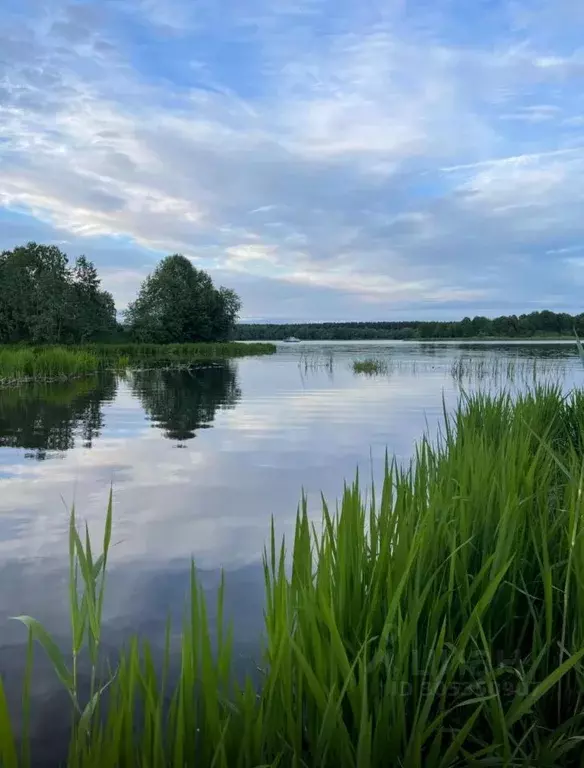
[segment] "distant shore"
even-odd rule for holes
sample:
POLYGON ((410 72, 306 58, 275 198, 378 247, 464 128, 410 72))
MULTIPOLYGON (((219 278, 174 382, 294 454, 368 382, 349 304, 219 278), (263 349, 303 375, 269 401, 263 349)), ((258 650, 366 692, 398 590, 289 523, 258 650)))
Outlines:
MULTIPOLYGON (((478 343, 482 342, 499 343, 519 343, 550 342, 575 343, 574 335, 550 336, 510 337, 497 336, 481 337, 415 338, 408 339, 388 338, 356 338, 334 339, 325 338, 299 339, 299 343, 356 342, 385 342, 416 343, 478 343)), ((286 343, 285 339, 270 339, 269 343, 286 343)), ((251 343, 247 341, 243 343, 251 343)))

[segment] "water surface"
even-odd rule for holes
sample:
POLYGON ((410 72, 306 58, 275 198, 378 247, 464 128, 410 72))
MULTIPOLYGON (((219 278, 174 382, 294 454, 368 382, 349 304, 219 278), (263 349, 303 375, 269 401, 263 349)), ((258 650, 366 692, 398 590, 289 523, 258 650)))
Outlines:
MULTIPOLYGON (((227 610, 234 623, 238 658, 249 661, 257 653, 262 617, 263 578, 260 561, 272 515, 279 533, 291 532, 301 492, 306 493, 311 511, 316 514, 321 490, 332 502, 359 465, 364 476, 379 476, 385 450, 407 461, 418 437, 438 424, 444 406, 453 407, 462 389, 524 387, 537 376, 560 379, 566 389, 583 383, 584 370, 572 344, 476 344, 380 342, 322 343, 279 344, 276 356, 199 366, 187 371, 141 371, 78 380, 64 384, 0 390, 0 669, 13 696, 20 675, 25 631, 7 617, 25 612, 42 620, 64 644, 68 636, 66 600, 68 509, 72 503, 93 532, 100 536, 110 485, 114 496, 114 528, 105 619, 107 647, 116 648, 130 633, 139 632, 162 644, 167 615, 180 616, 187 586, 190 559, 194 556, 204 587, 212 594, 218 582, 220 569, 227 570, 227 610), (372 377, 353 374, 352 360, 378 356, 388 361, 388 375, 372 377)), ((59 691, 49 670, 41 665, 37 680, 38 712, 47 712, 59 691)), ((36 724, 40 734, 48 721, 41 714, 36 724)))

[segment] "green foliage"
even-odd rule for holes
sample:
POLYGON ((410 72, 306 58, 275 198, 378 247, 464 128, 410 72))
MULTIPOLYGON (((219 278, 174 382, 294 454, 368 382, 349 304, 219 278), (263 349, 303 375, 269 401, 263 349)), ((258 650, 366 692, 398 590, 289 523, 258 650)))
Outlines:
POLYGON ((33 242, 0 254, 0 343, 28 342, 38 344, 79 342, 109 334, 116 327, 115 308, 111 295, 101 289, 95 267, 83 256, 78 259, 73 268, 69 268, 67 256, 55 246, 39 245, 33 242))
POLYGON ((584 313, 574 316, 564 313, 555 313, 546 310, 527 314, 504 316, 491 319, 480 316, 472 318, 466 317, 460 321, 430 322, 414 321, 334 323, 292 324, 239 324, 236 328, 236 338, 242 340, 282 340, 294 335, 302 340, 349 340, 353 339, 370 340, 392 339, 399 340, 472 339, 505 338, 515 339, 572 337, 574 327, 584 337, 584 313))
POLYGON ((353 361, 353 372, 371 376, 385 374, 388 372, 388 364, 386 360, 369 358, 361 361, 353 361))
POLYGON ((224 288, 216 289, 207 273, 194 267, 187 258, 178 253, 162 260, 153 273, 143 283, 137 299, 129 307, 126 314, 126 323, 131 333, 138 341, 163 344, 168 343, 187 342, 224 341, 231 337, 241 305, 239 299, 233 291, 224 288))
POLYGON ((276 350, 275 345, 263 343, 247 344, 233 342, 227 343, 176 344, 172 345, 147 345, 135 344, 113 345, 109 344, 60 347, 34 347, 8 346, 0 347, 0 386, 17 384, 29 381, 48 381, 68 378, 96 372, 100 370, 133 367, 146 363, 161 365, 187 365, 202 360, 217 360, 256 355, 273 354, 276 350))
POLYGON ((152 344, 146 343, 96 344, 84 345, 81 349, 86 350, 104 360, 114 360, 121 357, 127 358, 132 365, 141 361, 145 363, 156 361, 174 363, 186 363, 199 360, 218 360, 251 356, 257 356, 274 354, 277 349, 275 345, 270 343, 261 343, 222 342, 220 343, 196 343, 152 344))
POLYGON ((67 255, 56 246, 31 243, 0 253, 0 344, 26 343, 35 344, 70 344, 125 339, 152 343, 222 342, 231 338, 241 306, 240 299, 234 291, 225 287, 215 288, 209 275, 204 271, 195 269, 189 260, 178 254, 165 258, 144 282, 137 299, 128 308, 125 326, 117 323, 115 306, 111 294, 101 289, 101 283, 94 264, 81 255, 70 267, 67 255))
POLYGON ((100 367, 99 359, 89 351, 83 350, 74 350, 63 347, 46 347, 38 349, 24 347, 20 348, 0 347, 0 384, 15 383, 33 380, 49 380, 74 376, 96 372, 100 367))
MULTIPOLYGON (((308 766, 364 768, 393 764, 414 768, 470 765, 581 766, 584 680, 584 552, 583 503, 584 394, 565 399, 557 387, 541 387, 521 397, 475 395, 463 401, 456 414, 445 420, 439 441, 421 440, 410 467, 387 461, 382 491, 366 499, 358 480, 346 489, 335 513, 323 501, 321 525, 314 525, 302 500, 291 552, 277 544, 273 526, 265 555, 265 658, 260 686, 235 684, 231 669, 233 635, 224 628, 222 583, 217 602, 217 643, 212 645, 206 603, 192 567, 190 597, 182 629, 179 678, 173 687, 168 679, 169 636, 162 670, 156 671, 148 644, 134 640, 122 654, 116 672, 94 682, 94 706, 76 701, 73 669, 40 632, 35 633, 72 696, 74 713, 69 767, 198 765, 207 767, 308 766), (109 683, 107 707, 100 708, 103 686, 109 683)), ((84 637, 98 653, 105 557, 93 560, 88 536, 83 545, 71 519, 71 599, 73 659, 84 637), (77 572, 84 586, 79 594, 77 572)), ((7 706, 0 694, 0 753, 7 765, 17 765, 7 706)), ((111 532, 111 500, 105 529, 111 532)), ((107 554, 110 532, 102 549, 107 554)))
POLYGON ((100 289, 100 280, 94 265, 81 255, 76 261, 73 271, 74 278, 73 287, 72 319, 76 332, 75 339, 83 343, 92 339, 107 337, 116 329, 116 312, 113 297, 107 292, 100 289))

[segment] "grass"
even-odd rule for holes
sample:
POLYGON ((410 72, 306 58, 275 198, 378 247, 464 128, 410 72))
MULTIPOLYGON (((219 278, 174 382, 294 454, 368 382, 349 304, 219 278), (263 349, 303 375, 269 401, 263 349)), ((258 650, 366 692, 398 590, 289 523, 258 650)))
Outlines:
POLYGON ((91 351, 79 349, 73 350, 62 347, 50 347, 37 349, 22 347, 0 347, 0 384, 10 384, 28 381, 45 381, 78 376, 97 372, 100 366, 99 359, 91 351))
MULTIPOLYGON (((535 382, 554 381, 566 376, 569 367, 576 358, 554 358, 550 357, 530 359, 519 356, 505 358, 493 355, 475 356, 464 354, 452 360, 451 356, 443 357, 430 356, 425 360, 401 358, 355 360, 350 364, 354 372, 372 376, 377 375, 433 375, 440 373, 451 378, 462 389, 486 384, 494 389, 500 390, 514 384, 531 387, 535 382)), ((299 356, 298 367, 302 374, 325 372, 332 374, 338 361, 333 354, 304 353, 299 356)))
POLYGON ((226 342, 221 343, 156 345, 134 344, 110 345, 106 344, 62 347, 56 346, 42 347, 0 346, 0 385, 14 385, 29 381, 49 381, 69 378, 96 372, 102 369, 118 369, 148 364, 164 365, 189 364, 200 360, 223 359, 253 355, 273 354, 277 350, 274 344, 226 342))
POLYGON ((494 356, 475 358, 468 356, 462 356, 452 362, 450 371, 451 375, 456 381, 477 384, 481 382, 487 382, 496 386, 503 386, 507 383, 514 383, 529 385, 546 378, 554 380, 566 375, 566 358, 540 358, 528 359, 520 357, 504 358, 494 356))
POLYGON ((387 361, 380 359, 369 358, 359 361, 353 361, 353 369, 354 373, 372 376, 377 375, 382 375, 388 373, 388 365, 387 361))
MULTIPOLYGON (((249 768, 253 766, 363 768, 392 765, 410 768, 458 766, 581 766, 584 720, 584 538, 583 515, 584 393, 563 397, 558 387, 544 386, 517 397, 477 394, 463 399, 457 412, 445 420, 438 440, 421 439, 410 467, 387 460, 382 489, 366 494, 358 479, 346 488, 335 511, 323 500, 321 522, 311 521, 305 500, 300 506, 293 543, 277 542, 273 526, 265 554, 265 642, 260 685, 235 684, 231 668, 233 638, 223 621, 223 585, 218 593, 218 643, 212 644, 206 604, 193 567, 182 632, 179 680, 169 680, 167 655, 161 669, 156 669, 147 643, 135 638, 124 651, 115 670, 100 676, 100 621, 112 517, 110 498, 101 555, 93 551, 88 536, 79 536, 73 512, 70 527, 71 658, 66 660, 40 627, 27 617, 21 617, 32 639, 44 646, 70 695, 73 718, 69 766, 189 766, 249 768), (88 648, 92 669, 92 694, 81 700, 76 683, 76 663, 83 648, 88 648)), ((27 763, 28 751, 19 753, 4 695, 0 691, 0 764, 9 768, 27 763)), ((25 691, 35 680, 29 668, 25 691)))
POLYGON ((222 342, 218 343, 155 344, 90 344, 81 348, 88 350, 100 358, 108 360, 119 358, 127 358, 132 362, 154 360, 186 362, 199 360, 236 358, 240 357, 272 354, 276 352, 277 348, 274 344, 261 342, 250 343, 234 342, 222 342))

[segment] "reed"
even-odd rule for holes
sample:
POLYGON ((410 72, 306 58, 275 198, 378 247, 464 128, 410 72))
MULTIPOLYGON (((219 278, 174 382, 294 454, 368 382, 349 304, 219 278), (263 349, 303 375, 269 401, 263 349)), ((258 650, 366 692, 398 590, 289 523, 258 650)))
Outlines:
POLYGON ((166 365, 195 363, 202 360, 218 360, 238 357, 273 354, 276 350, 275 345, 262 343, 231 343, 222 343, 153 345, 131 344, 117 345, 111 344, 57 347, 0 346, 0 386, 15 385, 31 381, 50 381, 69 378, 96 372, 103 369, 122 369, 146 364, 166 365))
MULTIPOLYGON (((583 507, 584 393, 563 397, 558 387, 545 385, 518 396, 478 394, 463 398, 454 416, 445 416, 438 439, 420 439, 413 461, 407 468, 387 459, 382 489, 366 494, 357 476, 334 511, 323 501, 321 522, 312 521, 304 499, 298 511, 294 542, 277 542, 273 525, 265 553, 265 643, 260 684, 236 684, 231 667, 233 635, 224 628, 222 585, 218 595, 218 638, 212 644, 206 604, 193 567, 183 627, 178 681, 169 681, 167 653, 162 669, 156 669, 148 644, 135 638, 121 656, 118 667, 101 680, 96 672, 91 699, 80 702, 75 685, 75 660, 85 642, 99 671, 100 618, 112 514, 110 499, 101 556, 93 555, 89 538, 78 535, 73 514, 70 523, 72 658, 67 663, 34 622, 22 616, 32 638, 44 645, 72 699, 73 721, 69 766, 293 766, 364 768, 391 764, 415 768, 470 765, 541 766, 581 766, 584 707, 584 546, 583 507)), ((0 691, 0 763, 8 768, 21 764, 5 698, 0 691)))
POLYGON ((92 344, 82 347, 98 357, 107 360, 115 360, 119 358, 127 358, 131 362, 155 360, 184 362, 200 360, 217 359, 226 359, 250 356, 270 355, 276 352, 277 348, 274 344, 259 342, 252 343, 232 342, 204 343, 165 344, 92 344))
POLYGON ((79 349, 70 349, 63 347, 50 347, 38 349, 23 347, 0 347, 0 384, 7 384, 28 381, 46 381, 83 375, 96 372, 100 366, 97 356, 87 350, 79 349))

